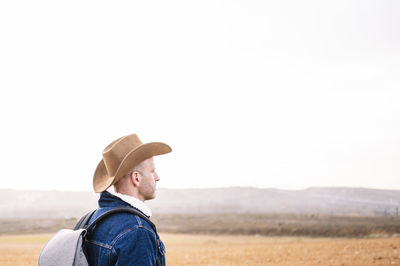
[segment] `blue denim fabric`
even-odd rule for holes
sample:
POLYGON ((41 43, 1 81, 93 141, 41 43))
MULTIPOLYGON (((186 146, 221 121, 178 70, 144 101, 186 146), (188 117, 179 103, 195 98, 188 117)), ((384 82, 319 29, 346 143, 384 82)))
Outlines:
MULTIPOLYGON (((89 265, 122 265, 126 266, 133 265, 155 265, 158 257, 162 265, 165 265, 165 248, 158 235, 154 231, 148 222, 136 215, 129 213, 117 213, 108 217, 102 222, 95 226, 93 234, 89 236, 84 247, 88 257, 89 265), (157 240, 160 244, 160 249, 157 248, 157 240)), ((99 207, 90 220, 89 225, 98 217, 105 212, 116 207, 124 207, 128 206, 133 208, 132 206, 106 191, 101 193, 99 201, 99 207)))

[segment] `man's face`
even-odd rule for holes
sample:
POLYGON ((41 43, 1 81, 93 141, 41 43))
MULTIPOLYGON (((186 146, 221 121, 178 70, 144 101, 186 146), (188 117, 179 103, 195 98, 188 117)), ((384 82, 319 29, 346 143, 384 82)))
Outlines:
POLYGON ((142 162, 142 163, 138 170, 141 176, 141 180, 139 190, 139 194, 143 200, 147 200, 154 199, 156 195, 155 193, 156 191, 156 182, 160 180, 160 179, 155 171, 155 167, 154 162, 152 157, 148 159, 142 162))

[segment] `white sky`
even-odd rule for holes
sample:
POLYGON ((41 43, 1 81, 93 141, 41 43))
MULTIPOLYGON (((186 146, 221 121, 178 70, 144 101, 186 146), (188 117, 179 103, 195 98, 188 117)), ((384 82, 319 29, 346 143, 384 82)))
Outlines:
POLYGON ((400 1, 95 1, 13 1, 0 1, 0 50, 1 188, 36 189, 91 190, 93 173, 104 147, 115 138, 136 132, 144 142, 163 141, 171 145, 174 152, 154 159, 161 178, 159 186, 169 188, 247 186, 300 189, 312 186, 357 186, 379 188, 400 189, 400 1))

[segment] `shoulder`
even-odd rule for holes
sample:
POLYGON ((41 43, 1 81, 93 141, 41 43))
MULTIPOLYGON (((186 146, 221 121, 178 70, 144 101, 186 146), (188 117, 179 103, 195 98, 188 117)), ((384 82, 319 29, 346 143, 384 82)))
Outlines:
MULTIPOLYGON (((109 216, 103 221, 99 224, 94 227, 93 237, 102 242, 108 242, 108 245, 115 241, 123 235, 127 234, 130 235, 135 235, 135 233, 131 233, 136 230, 142 231, 146 231, 148 234, 156 236, 154 231, 150 224, 146 220, 139 216, 132 213, 124 212, 116 213, 109 216)), ((94 221, 98 217, 112 208, 99 208, 96 212, 91 219, 90 223, 94 221)))
POLYGON ((139 245, 140 248, 152 249, 157 247, 157 238, 154 232, 145 227, 139 227, 135 227, 127 228, 123 230, 116 236, 115 236, 110 245, 118 249, 118 247, 128 246, 133 249, 138 248, 134 246, 139 245))
POLYGON ((104 222, 110 226, 121 228, 121 230, 129 230, 131 231, 137 229, 145 230, 149 232, 150 233, 155 234, 155 233, 152 227, 149 223, 148 221, 138 215, 136 215, 133 213, 116 213, 118 214, 114 214, 107 218, 104 222))

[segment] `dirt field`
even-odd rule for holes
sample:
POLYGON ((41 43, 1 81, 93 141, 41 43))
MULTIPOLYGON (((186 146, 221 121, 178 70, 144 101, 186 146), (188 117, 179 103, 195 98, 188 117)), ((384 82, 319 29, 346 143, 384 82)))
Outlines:
MULTIPOLYGON (((281 237, 234 236, 193 235, 173 234, 160 234, 167 248, 167 265, 400 265, 400 238, 353 239, 325 238, 281 237)), ((37 259, 41 249, 51 234, 33 234, 31 235, 20 235, 0 236, 0 265, 4 266, 11 265, 37 265, 37 259)))

